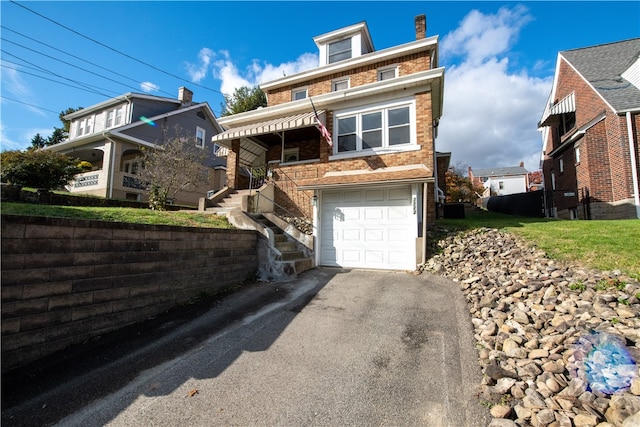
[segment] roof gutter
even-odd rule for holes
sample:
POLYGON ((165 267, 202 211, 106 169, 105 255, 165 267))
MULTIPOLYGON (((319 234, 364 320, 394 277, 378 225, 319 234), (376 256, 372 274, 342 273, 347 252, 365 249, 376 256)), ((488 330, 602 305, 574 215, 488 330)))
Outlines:
MULTIPOLYGON (((440 104, 434 114, 434 119, 441 116, 443 91, 439 90, 444 78, 444 68, 437 68, 405 76, 354 87, 342 91, 330 92, 312 97, 316 109, 332 109, 337 105, 341 105, 345 102, 369 96, 398 91, 406 92, 406 96, 424 90, 430 90, 438 92, 437 97, 440 104)), ((264 121, 282 116, 291 115, 310 110, 309 98, 290 102, 219 118, 218 122, 227 129, 240 126, 258 121, 264 121)))

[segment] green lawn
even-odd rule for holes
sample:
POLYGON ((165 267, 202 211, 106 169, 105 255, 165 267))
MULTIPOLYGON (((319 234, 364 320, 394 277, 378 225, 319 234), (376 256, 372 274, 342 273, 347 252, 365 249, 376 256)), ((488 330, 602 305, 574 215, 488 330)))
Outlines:
MULTIPOLYGON (((555 259, 577 261, 601 270, 609 270, 618 269, 640 280, 640 220, 577 221, 518 217, 483 211, 473 212, 468 214, 464 220, 440 219, 437 225, 463 230, 469 230, 485 227, 503 229, 521 236, 555 259)), ((34 204, 6 202, 1 204, 0 211, 4 214, 11 214, 74 218, 121 222, 219 228, 232 228, 226 217, 196 212, 188 212, 153 211, 146 209, 51 206, 34 204)))
POLYGON ((640 278, 640 219, 624 220, 576 220, 572 221, 566 220, 518 217, 483 211, 467 214, 465 219, 457 220, 447 219, 438 221, 438 224, 459 229, 472 229, 486 227, 502 229, 521 236, 555 259, 577 261, 601 270, 609 270, 618 269, 636 278, 640 278))
POLYGON ((191 212, 185 211, 154 211, 147 209, 100 207, 57 206, 23 203, 15 203, 3 202, 0 207, 0 213, 5 214, 30 215, 37 216, 58 217, 132 223, 200 227, 229 229, 234 227, 228 222, 227 217, 210 214, 206 214, 195 211, 191 212))

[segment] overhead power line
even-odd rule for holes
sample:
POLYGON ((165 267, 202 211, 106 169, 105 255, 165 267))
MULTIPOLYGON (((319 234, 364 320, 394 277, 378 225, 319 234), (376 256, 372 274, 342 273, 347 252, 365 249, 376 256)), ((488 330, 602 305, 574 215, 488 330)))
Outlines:
MULTIPOLYGON (((33 38, 29 36, 9 28, 1 24, 0 26, 4 30, 9 31, 16 34, 54 50, 86 63, 104 70, 133 82, 139 85, 143 83, 135 79, 112 70, 65 51, 33 38)), ((176 94, 161 90, 157 91, 172 97, 176 94)), ((118 83, 124 86, 131 87, 123 83, 118 83)), ((138 90, 139 86, 135 88, 138 90)), ((12 43, 16 44, 15 42, 12 43)))
POLYGON ((71 28, 37 12, 13 0, 8 0, 12 3, 40 17, 77 35, 125 57, 153 69, 164 74, 198 87, 220 94, 222 94, 222 92, 199 84, 188 80, 184 78, 161 69, 155 66, 116 49, 81 33, 71 28))
POLYGON ((61 114, 58 112, 42 107, 38 106, 28 103, 1 95, 0 94, 0 98, 4 99, 21 104, 29 106, 35 108, 45 111, 57 114, 61 114))
MULTIPOLYGON (((85 83, 76 81, 54 73, 36 66, 42 72, 48 73, 60 78, 71 82, 78 86, 71 85, 66 83, 39 75, 15 68, 2 64, 0 64, 3 67, 15 70, 16 71, 46 80, 71 87, 100 95, 105 97, 110 98, 111 96, 99 91, 91 86, 85 83)), ((0 48, 0 52, 7 54, 23 61, 24 59, 19 58, 4 50, 0 48)), ((97 88, 101 90, 110 91, 102 88, 97 88)), ((26 61, 24 61, 31 65, 36 65, 26 61)), ((109 91, 115 93, 117 92, 109 91)))

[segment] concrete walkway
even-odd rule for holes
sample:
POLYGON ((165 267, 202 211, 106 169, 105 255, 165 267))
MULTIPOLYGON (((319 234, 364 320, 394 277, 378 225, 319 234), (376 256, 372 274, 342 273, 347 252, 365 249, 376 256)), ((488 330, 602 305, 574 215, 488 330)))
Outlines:
POLYGON ((458 285, 437 276, 399 272, 330 269, 314 269, 285 284, 260 284, 233 295, 189 321, 174 319, 169 322, 181 323, 167 334, 79 377, 67 378, 58 385, 3 412, 3 425, 39 425, 37 412, 52 412, 48 421, 57 420, 61 426, 172 426, 181 425, 200 426, 235 425, 244 426, 307 425, 330 426, 354 425, 433 426, 487 426, 490 419, 487 410, 473 397, 481 378, 467 306, 458 285), (64 405, 75 397, 82 405, 64 405), (141 361, 155 358, 153 364, 141 361), (82 398, 85 388, 89 397, 82 398), (164 353, 171 357, 158 358, 164 353))

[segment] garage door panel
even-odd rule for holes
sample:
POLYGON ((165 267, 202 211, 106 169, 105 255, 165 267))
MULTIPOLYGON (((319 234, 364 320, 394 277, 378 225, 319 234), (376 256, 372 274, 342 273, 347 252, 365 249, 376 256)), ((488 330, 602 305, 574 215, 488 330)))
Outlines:
POLYGON ((322 194, 320 242, 320 265, 362 268, 415 269, 415 238, 417 234, 417 223, 411 207, 411 186, 391 188, 375 188, 340 191, 327 191, 322 194))
POLYGON ((358 265, 361 261, 361 251, 351 250, 346 250, 342 251, 342 261, 346 263, 350 263, 352 265, 358 265))
POLYGON ((347 241, 355 242, 360 241, 362 237, 360 229, 345 229, 347 230, 343 230, 342 236, 342 240, 347 241))
POLYGON ((384 230, 380 229, 366 229, 364 232, 364 241, 368 243, 369 242, 383 242, 385 239, 385 234, 384 230))
POLYGON ((343 193, 343 197, 342 201, 346 203, 347 204, 355 202, 360 202, 362 197, 361 190, 356 190, 358 191, 346 191, 343 193))
POLYGON ((388 216, 389 220, 407 220, 411 215, 409 210, 406 206, 404 207, 397 206, 393 206, 388 208, 388 216))
POLYGON ((391 242, 401 242, 403 243, 409 240, 409 236, 410 238, 408 230, 398 228, 388 229, 388 241, 391 242))
POLYGON ((393 200, 406 200, 411 198, 411 191, 409 187, 402 187, 398 188, 390 188, 388 191, 388 200, 392 201, 393 200))
POLYGON ((378 207, 368 207, 364 208, 364 219, 368 221, 382 220, 384 217, 384 208, 378 207))
POLYGON ((364 201, 367 202, 379 202, 384 201, 384 190, 382 189, 377 189, 373 190, 365 190, 364 193, 365 194, 364 201))
POLYGON ((366 251, 365 254, 365 263, 368 264, 380 264, 384 263, 384 252, 380 251, 366 251))

